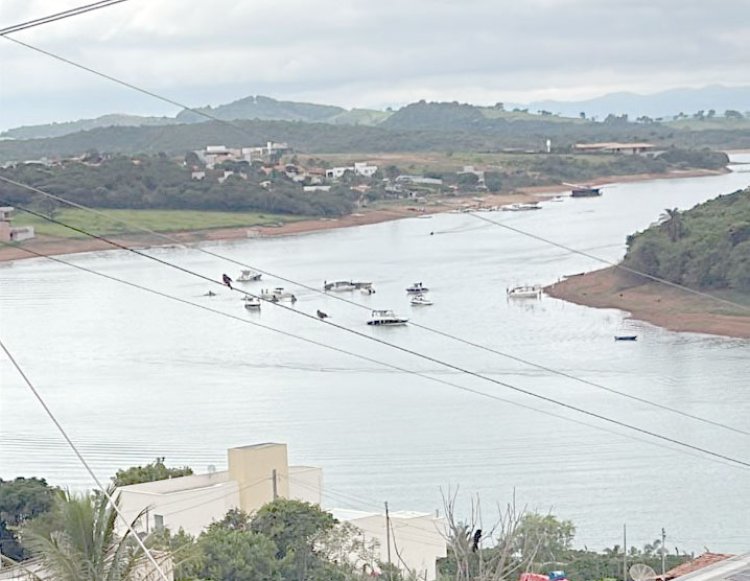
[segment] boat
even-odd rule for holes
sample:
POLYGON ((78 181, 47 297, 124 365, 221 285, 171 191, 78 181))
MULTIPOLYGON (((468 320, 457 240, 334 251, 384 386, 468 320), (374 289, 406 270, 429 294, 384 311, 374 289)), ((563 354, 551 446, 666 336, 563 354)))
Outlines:
POLYGON ((637 339, 637 335, 617 335, 614 337, 615 341, 636 341, 637 339))
POLYGON ((330 282, 324 281, 323 289, 327 292, 330 291, 337 292, 352 291, 358 288, 353 281, 341 281, 336 281, 330 282))
POLYGON ((536 202, 532 203, 516 203, 502 206, 501 209, 503 211, 522 211, 539 210, 543 208, 536 202))
POLYGON ((278 287, 273 289, 263 289, 260 294, 260 299, 276 302, 287 299, 292 300, 297 300, 292 293, 287 291, 282 287, 278 287))
POLYGON ((236 282, 246 282, 257 281, 261 280, 262 274, 252 270, 242 270, 240 276, 236 278, 236 282))
POLYGON ((411 286, 406 288, 406 292, 412 294, 421 294, 425 292, 429 292, 429 288, 425 287, 422 282, 414 282, 411 286))
POLYGON ((573 185, 571 192, 571 197, 596 197, 602 195, 601 188, 587 185, 573 185))
POLYGON ((506 290, 508 298, 540 298, 542 291, 541 285, 521 285, 506 290))
POLYGON ((412 306, 430 306, 434 304, 434 303, 421 294, 419 294, 412 297, 410 302, 412 306))
POLYGON ((398 326, 407 324, 408 319, 397 315, 391 310, 372 310, 371 317, 367 324, 373 326, 398 326))
POLYGON ((259 310, 261 307, 261 300, 257 297, 249 296, 244 297, 244 308, 248 310, 259 310))

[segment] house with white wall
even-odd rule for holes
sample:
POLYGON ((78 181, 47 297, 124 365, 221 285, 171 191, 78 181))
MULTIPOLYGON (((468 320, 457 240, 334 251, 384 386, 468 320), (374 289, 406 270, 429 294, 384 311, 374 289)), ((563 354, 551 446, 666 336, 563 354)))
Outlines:
POLYGON ((348 171, 352 172, 355 175, 365 177, 371 177, 378 171, 378 166, 370 164, 367 162, 356 162, 351 166, 332 167, 326 170, 326 178, 331 179, 339 179, 348 171))
MULTIPOLYGON (((310 466, 288 466, 287 445, 279 443, 264 443, 228 449, 228 468, 224 471, 216 471, 117 488, 121 511, 128 521, 133 522, 139 514, 144 513, 134 526, 142 533, 166 528, 174 532, 182 529, 195 537, 213 522, 220 521, 230 509, 239 509, 251 514, 275 498, 288 498, 321 505, 323 498, 322 468, 310 466)), ((446 544, 443 534, 445 524, 443 519, 428 513, 404 512, 391 512, 390 517, 392 563, 404 570, 408 569, 419 572, 422 578, 431 581, 436 580, 436 560, 446 556, 446 544)), ((350 522, 361 530, 366 542, 376 541, 377 559, 387 562, 388 550, 385 514, 355 510, 331 509, 332 514, 341 522, 350 522)))
POLYGON ((13 207, 5 206, 7 207, 0 207, 0 241, 5 242, 19 242, 25 240, 30 239, 35 237, 35 231, 33 226, 12 226, 12 215, 14 211, 13 207))

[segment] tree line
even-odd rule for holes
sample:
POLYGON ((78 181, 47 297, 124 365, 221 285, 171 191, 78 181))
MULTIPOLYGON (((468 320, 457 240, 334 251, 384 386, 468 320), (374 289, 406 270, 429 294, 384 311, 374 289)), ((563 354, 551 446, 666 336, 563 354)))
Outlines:
POLYGON ((624 263, 628 267, 693 288, 709 290, 729 290, 750 293, 750 188, 714 198, 685 212, 674 209, 666 209, 658 223, 643 231, 630 236, 627 241, 628 248, 624 263))

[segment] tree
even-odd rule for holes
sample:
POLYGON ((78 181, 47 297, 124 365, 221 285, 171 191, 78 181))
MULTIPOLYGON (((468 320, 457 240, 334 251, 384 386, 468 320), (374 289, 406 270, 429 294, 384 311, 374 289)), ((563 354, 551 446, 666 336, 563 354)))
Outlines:
POLYGON ((143 579, 143 567, 148 567, 153 575, 153 569, 147 563, 142 549, 128 529, 121 537, 116 533, 115 524, 118 514, 110 505, 107 496, 101 493, 95 494, 76 495, 69 492, 58 492, 53 509, 54 518, 51 530, 31 522, 27 533, 30 547, 37 555, 45 576, 61 581, 133 581, 143 579))
POLYGON ((499 192, 502 188, 502 175, 498 172, 485 172, 485 184, 489 191, 494 193, 499 192))
POLYGON ((743 114, 740 112, 736 110, 726 110, 724 113, 724 117, 730 119, 743 119, 743 114))
POLYGON ((200 539, 202 565, 199 574, 201 578, 219 581, 278 581, 282 579, 276 557, 277 548, 272 541, 263 535, 247 530, 241 530, 212 526, 200 539))
POLYGON ((446 519, 446 540, 448 548, 448 557, 438 564, 442 576, 451 578, 457 581, 499 581, 518 577, 519 573, 528 570, 536 554, 540 539, 534 538, 532 530, 522 537, 520 528, 526 514, 525 509, 518 509, 514 499, 502 509, 498 506, 498 515, 493 524, 483 529, 479 525, 482 521, 479 497, 472 499, 470 519, 466 522, 458 520, 456 516, 456 495, 449 495, 443 497, 446 519))
POLYGON ((660 224, 665 227, 672 242, 677 242, 683 235, 685 229, 681 214, 678 208, 671 209, 665 209, 664 213, 660 216, 660 224))
POLYGON ((195 151, 190 151, 186 153, 184 160, 186 166, 189 168, 197 167, 201 167, 204 165, 200 158, 195 151))
POLYGON ((276 547, 276 558, 281 561, 285 577, 303 580, 308 578, 311 572, 322 568, 324 562, 318 551, 318 545, 338 524, 332 515, 309 503, 295 500, 279 499, 263 506, 253 517, 250 525, 251 531, 264 536, 273 542, 276 547))
POLYGON ((136 466, 125 469, 118 470, 113 480, 115 486, 118 487, 141 483, 157 481, 175 477, 179 477, 193 474, 193 470, 187 466, 179 468, 169 468, 164 465, 165 457, 160 457, 145 466, 136 466))
POLYGON ((53 506, 55 489, 49 486, 46 480, 34 477, 30 478, 19 477, 8 481, 0 479, 0 553, 16 561, 30 557, 29 553, 19 541, 19 531, 25 522, 48 512, 53 506))
POLYGON ((540 565, 556 564, 567 561, 575 533, 575 528, 572 522, 568 520, 561 521, 551 514, 526 513, 522 517, 516 532, 516 547, 520 556, 540 565), (534 554, 524 554, 528 547, 534 547, 534 554))

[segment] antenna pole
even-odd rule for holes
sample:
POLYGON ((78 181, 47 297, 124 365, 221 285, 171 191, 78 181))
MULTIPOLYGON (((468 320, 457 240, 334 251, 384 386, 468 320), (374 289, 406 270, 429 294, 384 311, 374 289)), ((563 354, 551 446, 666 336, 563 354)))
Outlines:
POLYGON ((390 519, 388 503, 387 500, 384 505, 385 507, 386 534, 387 544, 387 558, 389 566, 389 579, 392 579, 392 571, 391 550, 390 519))
POLYGON ((661 568, 662 578, 665 574, 666 556, 666 550, 665 546, 666 536, 665 528, 662 527, 661 532, 661 568))
POLYGON ((628 581, 627 562, 627 541, 626 524, 623 524, 623 581, 628 581))

